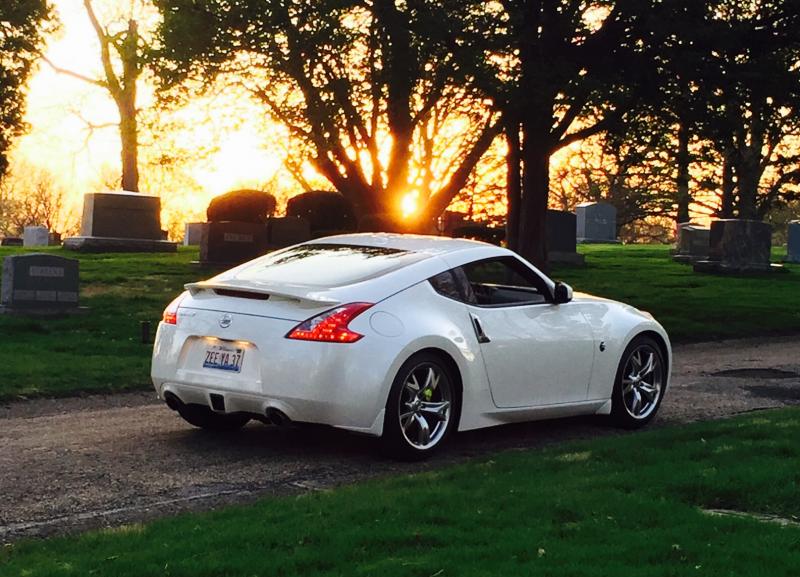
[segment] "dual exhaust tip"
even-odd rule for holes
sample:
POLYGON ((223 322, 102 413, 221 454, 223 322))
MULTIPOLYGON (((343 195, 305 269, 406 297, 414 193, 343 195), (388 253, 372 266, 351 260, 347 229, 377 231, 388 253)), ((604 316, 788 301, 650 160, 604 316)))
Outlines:
MULTIPOLYGON (((283 427, 290 426, 292 423, 291 419, 282 411, 273 407, 268 407, 265 412, 264 418, 267 422, 276 426, 283 427)), ((164 396, 165 402, 170 409, 174 411, 179 411, 184 404, 177 395, 171 392, 167 392, 164 396)))

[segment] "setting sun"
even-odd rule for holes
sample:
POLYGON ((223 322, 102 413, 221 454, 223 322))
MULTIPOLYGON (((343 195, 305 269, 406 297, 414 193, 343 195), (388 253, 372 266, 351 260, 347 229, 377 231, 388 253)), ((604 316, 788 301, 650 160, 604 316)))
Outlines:
POLYGON ((416 190, 408 193, 402 198, 401 203, 401 209, 403 218, 407 218, 416 213, 419 207, 419 194, 416 190))

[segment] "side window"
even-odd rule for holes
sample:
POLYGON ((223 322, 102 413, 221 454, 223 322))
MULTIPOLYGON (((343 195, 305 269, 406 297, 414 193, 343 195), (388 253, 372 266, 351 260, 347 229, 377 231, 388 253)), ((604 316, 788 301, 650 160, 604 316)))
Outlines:
POLYGON ((456 281, 452 271, 449 270, 430 278, 429 281, 435 291, 444 296, 455 300, 462 301, 463 299, 462 295, 458 288, 456 281))
POLYGON ((482 306, 495 306, 545 303, 550 301, 550 295, 546 282, 514 257, 501 257, 474 262, 467 264, 462 267, 470 288, 474 294, 473 303, 482 306))

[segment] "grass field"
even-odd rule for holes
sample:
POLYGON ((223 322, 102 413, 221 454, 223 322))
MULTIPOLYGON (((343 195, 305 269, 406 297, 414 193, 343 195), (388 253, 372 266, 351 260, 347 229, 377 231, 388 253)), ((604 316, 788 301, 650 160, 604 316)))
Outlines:
MULTIPOLYGON (((45 249, 52 253, 81 259, 81 302, 91 308, 89 314, 61 319, 30 319, 0 315, 0 399, 40 395, 63 395, 83 391, 113 391, 149 387, 150 346, 140 343, 140 321, 150 320, 154 329, 164 307, 180 291, 183 284, 213 274, 190 263, 198 258, 196 249, 181 249, 177 255, 80 255, 60 249, 45 249)), ((666 246, 589 246, 580 247, 587 256, 586 268, 556 268, 552 275, 571 283, 575 289, 623 301, 653 313, 665 326, 675 342, 800 331, 800 267, 790 267, 790 273, 761 277, 739 278, 694 274, 690 267, 671 262, 666 246)), ((0 257, 23 252, 19 249, 0 248, 0 257)))
POLYGON ((310 495, 268 499, 252 506, 184 516, 68 538, 16 544, 0 552, 0 574, 8 577, 83 576, 219 576, 316 575, 435 576, 534 575, 607 576, 795 576, 800 565, 800 408, 758 413, 734 419, 609 437, 532 451, 503 453, 489 460, 416 475, 406 475, 310 495), (777 515, 792 523, 788 526, 753 519, 750 514, 777 515), (712 516, 703 510, 730 509, 744 516, 712 516))

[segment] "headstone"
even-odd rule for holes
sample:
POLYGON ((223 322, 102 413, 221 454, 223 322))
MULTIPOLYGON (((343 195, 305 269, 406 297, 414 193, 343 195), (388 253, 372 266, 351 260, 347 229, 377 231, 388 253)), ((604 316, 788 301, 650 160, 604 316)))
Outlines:
POLYGON ((61 237, 61 233, 55 232, 50 232, 48 239, 48 246, 60 246, 62 242, 61 237))
POLYGON ((445 236, 453 236, 453 231, 474 224, 468 219, 468 214, 463 212, 446 210, 441 215, 438 220, 437 227, 441 234, 445 236))
POLYGON ((0 291, 0 312, 9 313, 24 313, 39 314, 73 312, 78 310, 79 300, 79 261, 54 255, 36 253, 4 257, 2 273, 2 287, 0 291))
POLYGON ((6 237, 0 240, 0 246, 13 247, 20 247, 24 246, 23 238, 13 237, 6 237))
POLYGON ((264 254, 268 248, 267 226, 263 224, 231 221, 217 222, 203 223, 200 247, 200 263, 206 265, 217 265, 224 266, 240 264, 264 254))
POLYGON ((712 222, 710 233, 710 247, 708 259, 697 261, 694 265, 694 271, 699 272, 728 273, 735 274, 768 272, 772 270, 770 259, 772 226, 761 221, 738 219, 724 219, 712 222))
POLYGON ((183 242, 184 246, 191 246, 200 245, 201 241, 203 223, 196 222, 194 223, 185 223, 185 232, 183 242))
POLYGON ((788 226, 787 245, 787 253, 786 262, 800 264, 800 221, 791 221, 788 226))
POLYGON ((677 230, 677 245, 675 254, 673 256, 673 261, 684 263, 693 263, 697 261, 707 259, 709 255, 710 245, 710 229, 687 223, 679 223, 677 230))
POLYGON ((49 245, 49 238, 50 234, 48 229, 46 227, 38 226, 24 226, 23 241, 23 245, 26 247, 40 247, 49 245))
POLYGON ((268 244, 270 248, 282 248, 307 241, 311 239, 310 225, 307 219, 295 217, 287 217, 283 218, 270 218, 267 223, 268 237, 268 244))
POLYGON ((576 215, 572 212, 552 210, 547 210, 546 223, 548 258, 549 263, 560 263, 578 265, 582 265, 586 262, 584 255, 577 253, 576 248, 576 215))
POLYGON ((178 244, 164 240, 160 224, 160 197, 140 193, 124 192, 107 192, 105 193, 92 193, 84 195, 84 205, 81 229, 81 236, 69 238, 64 241, 65 248, 89 252, 175 252, 178 244))
POLYGON ((613 205, 601 202, 586 202, 578 205, 576 209, 577 224, 576 229, 577 241, 583 243, 614 243, 618 242, 616 234, 616 222, 617 210, 613 205))

